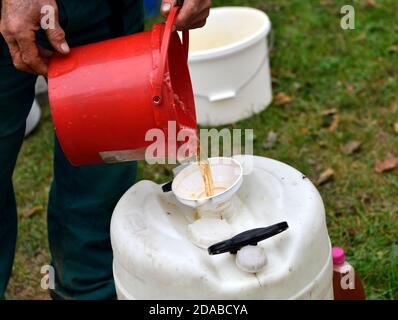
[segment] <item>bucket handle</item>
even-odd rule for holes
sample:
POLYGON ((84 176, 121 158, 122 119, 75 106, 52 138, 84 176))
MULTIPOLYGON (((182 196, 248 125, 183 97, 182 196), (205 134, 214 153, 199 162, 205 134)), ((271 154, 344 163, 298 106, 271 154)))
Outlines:
MULTIPOLYGON (((175 6, 170 10, 165 26, 161 47, 160 52, 160 61, 157 75, 155 79, 154 88, 153 103, 156 105, 160 105, 162 102, 162 88, 168 55, 168 51, 171 35, 173 31, 174 22, 177 15, 181 7, 179 6, 175 6)), ((182 43, 186 58, 186 64, 188 60, 189 42, 189 31, 183 31, 183 39, 182 43)))

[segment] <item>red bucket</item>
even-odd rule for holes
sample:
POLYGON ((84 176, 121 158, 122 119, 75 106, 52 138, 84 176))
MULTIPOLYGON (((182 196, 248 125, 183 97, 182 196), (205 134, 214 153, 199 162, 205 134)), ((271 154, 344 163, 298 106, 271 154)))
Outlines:
POLYGON ((63 151, 71 163, 75 165, 95 164, 145 159, 148 146, 154 145, 154 134, 148 135, 149 130, 154 129, 163 133, 165 138, 161 141, 157 141, 157 147, 154 156, 161 158, 175 158, 177 150, 189 140, 195 144, 188 148, 184 156, 192 156, 196 151, 195 147, 197 138, 196 115, 192 86, 187 63, 188 55, 188 32, 183 33, 183 43, 176 32, 172 32, 175 18, 179 8, 175 7, 171 10, 166 24, 156 24, 153 30, 102 42, 74 48, 68 56, 55 56, 49 64, 49 96, 52 115, 57 136, 63 151), (185 132, 191 132, 195 139, 176 137, 183 128, 185 132))

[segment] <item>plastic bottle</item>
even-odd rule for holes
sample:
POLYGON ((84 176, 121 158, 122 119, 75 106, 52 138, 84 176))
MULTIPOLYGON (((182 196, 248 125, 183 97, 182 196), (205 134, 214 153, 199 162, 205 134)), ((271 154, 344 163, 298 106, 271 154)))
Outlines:
POLYGON ((352 265, 349 264, 345 259, 345 254, 343 249, 339 247, 333 247, 332 251, 333 259, 333 278, 334 300, 365 300, 365 293, 361 281, 355 271, 352 265))

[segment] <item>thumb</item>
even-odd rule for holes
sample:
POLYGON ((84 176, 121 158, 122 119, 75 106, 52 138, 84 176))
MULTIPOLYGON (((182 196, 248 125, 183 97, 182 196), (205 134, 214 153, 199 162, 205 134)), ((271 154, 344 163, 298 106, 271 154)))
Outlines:
POLYGON ((167 17, 172 7, 175 6, 176 0, 163 0, 161 6, 161 14, 166 17, 167 17))
POLYGON ((65 33, 61 26, 60 25, 58 20, 58 16, 57 15, 54 22, 54 26, 55 27, 46 29, 45 31, 49 41, 55 50, 61 53, 62 54, 67 54, 71 51, 70 50, 69 46, 65 39, 65 33))

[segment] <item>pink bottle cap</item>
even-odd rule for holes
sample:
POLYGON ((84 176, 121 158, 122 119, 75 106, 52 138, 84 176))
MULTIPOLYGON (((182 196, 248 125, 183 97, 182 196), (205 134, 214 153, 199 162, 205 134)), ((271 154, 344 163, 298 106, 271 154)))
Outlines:
POLYGON ((343 248, 339 247, 333 247, 332 250, 333 264, 336 265, 340 265, 344 263, 345 261, 345 253, 343 248))

